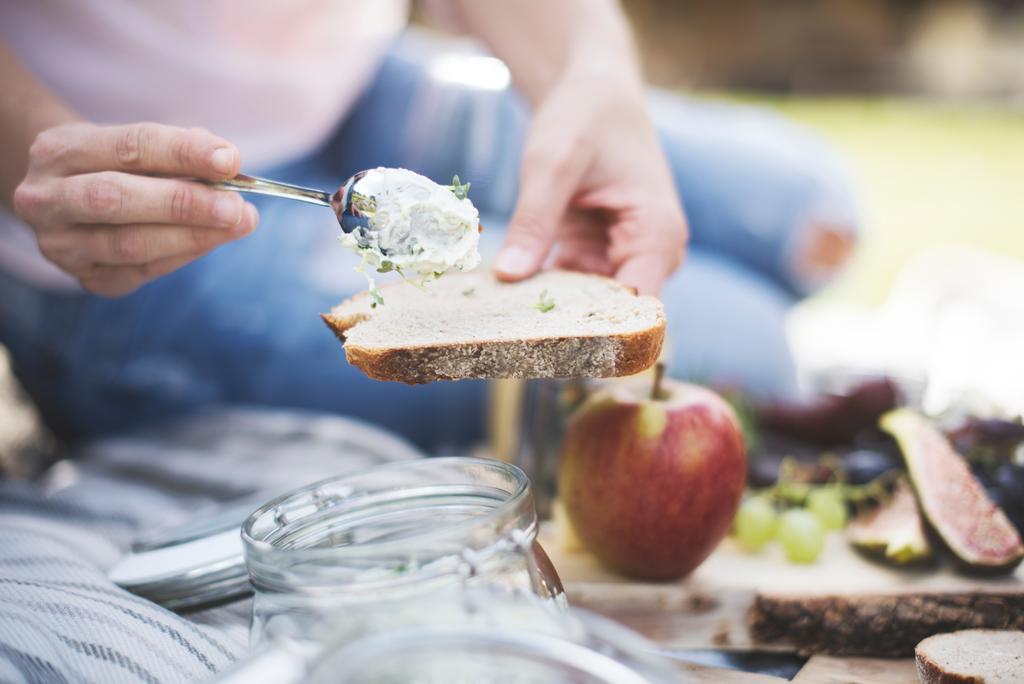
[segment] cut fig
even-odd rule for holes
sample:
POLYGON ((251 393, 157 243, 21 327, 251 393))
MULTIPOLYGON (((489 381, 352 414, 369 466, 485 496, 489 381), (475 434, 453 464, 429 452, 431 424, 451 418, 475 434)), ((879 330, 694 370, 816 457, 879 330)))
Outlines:
POLYGON ((933 549, 926 535, 924 524, 912 489, 905 480, 900 479, 891 498, 878 507, 859 515, 850 522, 847 529, 847 538, 854 547, 868 555, 898 565, 907 565, 926 561, 932 557, 933 549))
POLYGON ((815 445, 821 448, 833 448, 849 445, 865 429, 874 430, 876 423, 883 414, 899 405, 899 390, 893 381, 887 378, 879 378, 863 382, 844 394, 828 394, 820 396, 810 403, 797 404, 782 402, 763 403, 755 406, 755 419, 759 428, 815 445))
POLYGON ((1019 535, 1002 510, 991 501, 963 458, 955 452, 943 434, 925 417, 909 409, 897 409, 884 415, 880 421, 881 428, 893 435, 900 445, 920 508, 927 522, 956 557, 972 569, 980 571, 1005 571, 1016 567, 1024 556, 1024 549, 1019 535))

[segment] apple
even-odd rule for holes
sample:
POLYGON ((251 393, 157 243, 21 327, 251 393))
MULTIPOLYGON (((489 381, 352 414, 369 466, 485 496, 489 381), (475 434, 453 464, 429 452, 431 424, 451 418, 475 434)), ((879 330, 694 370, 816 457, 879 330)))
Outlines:
POLYGON ((652 388, 648 381, 617 382, 591 396, 570 418, 562 445, 558 493, 569 521, 582 544, 608 568, 622 575, 645 580, 668 580, 685 576, 703 562, 726 534, 739 505, 746 479, 746 451, 740 423, 729 405, 713 391, 695 385, 665 380, 663 368, 659 365, 652 388))

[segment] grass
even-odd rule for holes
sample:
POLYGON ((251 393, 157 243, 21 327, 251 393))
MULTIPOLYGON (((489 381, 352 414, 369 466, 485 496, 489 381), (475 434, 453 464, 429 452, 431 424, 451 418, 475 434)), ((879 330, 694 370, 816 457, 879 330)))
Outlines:
POLYGON ((910 100, 830 98, 741 98, 745 101, 769 106, 819 131, 846 155, 854 173, 863 202, 865 229, 861 246, 847 273, 818 297, 868 305, 882 303, 901 267, 917 254, 932 246, 958 244, 1024 258, 1024 113, 975 105, 948 105, 910 100))

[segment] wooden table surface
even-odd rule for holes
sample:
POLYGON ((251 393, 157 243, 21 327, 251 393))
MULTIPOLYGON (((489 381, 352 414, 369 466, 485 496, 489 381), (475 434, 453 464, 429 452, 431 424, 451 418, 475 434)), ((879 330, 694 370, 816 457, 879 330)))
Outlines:
MULTIPOLYGON (((683 581, 664 583, 646 583, 627 580, 604 569, 590 554, 570 547, 555 524, 544 523, 539 538, 563 580, 570 603, 602 613, 642 633, 669 651, 705 650, 797 652, 796 646, 783 640, 767 643, 756 641, 748 627, 752 604, 764 596, 786 598, 842 596, 855 604, 862 596, 867 605, 879 596, 891 597, 899 606, 923 595, 958 596, 1024 596, 1024 569, 1004 578, 978 578, 959 575, 947 567, 912 571, 891 568, 865 559, 851 549, 841 534, 830 535, 823 556, 813 565, 796 565, 786 562, 777 548, 758 554, 747 554, 727 539, 699 569, 683 581)), ((804 683, 872 682, 896 684, 917 682, 913 658, 847 658, 814 653, 793 680, 804 683)), ((682 667, 691 682, 782 682, 782 678, 687 664, 682 667)), ((883 632, 877 636, 883 643, 886 637, 883 632)))

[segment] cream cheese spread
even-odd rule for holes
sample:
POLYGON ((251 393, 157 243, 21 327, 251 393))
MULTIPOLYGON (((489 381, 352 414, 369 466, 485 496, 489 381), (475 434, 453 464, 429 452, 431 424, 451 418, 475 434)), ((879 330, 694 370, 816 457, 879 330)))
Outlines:
POLYGON ((406 169, 380 167, 368 171, 352 186, 353 198, 352 205, 368 218, 368 229, 358 229, 340 236, 342 243, 362 259, 358 268, 366 274, 375 306, 384 302, 374 284, 372 272, 383 273, 395 271, 411 282, 420 286, 452 269, 464 271, 474 269, 479 263, 479 213, 465 194, 465 186, 442 186, 421 175, 406 169))

